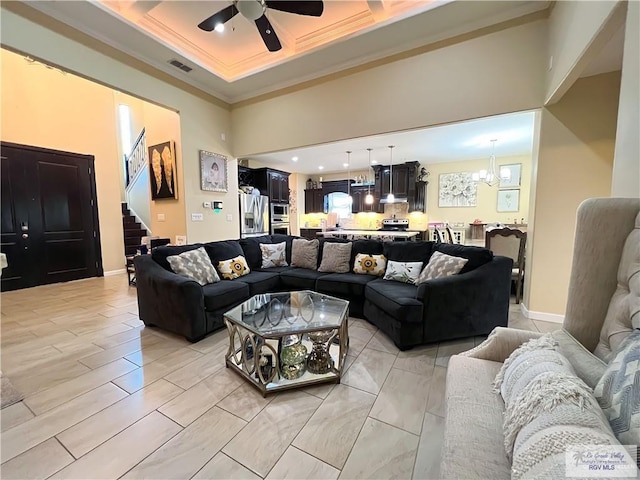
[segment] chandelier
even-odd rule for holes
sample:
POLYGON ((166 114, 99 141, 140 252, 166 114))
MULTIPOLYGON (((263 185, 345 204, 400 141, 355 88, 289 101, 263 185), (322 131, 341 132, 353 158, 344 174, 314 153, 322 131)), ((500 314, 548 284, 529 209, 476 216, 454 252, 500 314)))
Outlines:
POLYGON ((510 169, 506 168, 500 169, 500 176, 498 177, 496 170, 495 144, 498 139, 491 139, 492 147, 492 153, 489 159, 489 165, 487 170, 481 170, 472 174, 472 180, 477 182, 481 181, 490 186, 494 186, 498 184, 500 180, 509 180, 511 175, 510 169))

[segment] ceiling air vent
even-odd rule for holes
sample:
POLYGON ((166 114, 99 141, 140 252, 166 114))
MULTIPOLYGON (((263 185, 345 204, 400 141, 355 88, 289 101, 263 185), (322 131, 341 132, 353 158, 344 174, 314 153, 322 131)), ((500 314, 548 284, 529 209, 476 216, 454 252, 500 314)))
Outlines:
POLYGON ((168 61, 168 63, 188 73, 188 72, 192 71, 192 68, 186 65, 175 59, 172 59, 168 61))

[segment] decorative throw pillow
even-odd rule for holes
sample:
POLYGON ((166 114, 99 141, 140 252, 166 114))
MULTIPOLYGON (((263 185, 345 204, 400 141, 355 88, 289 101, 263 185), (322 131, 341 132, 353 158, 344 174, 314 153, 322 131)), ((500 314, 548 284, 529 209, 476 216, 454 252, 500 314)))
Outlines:
POLYGON ((313 270, 317 270, 317 260, 319 247, 319 243, 318 239, 311 240, 299 239, 294 239, 292 243, 292 255, 291 266, 296 267, 309 269, 313 270))
POLYGON ((376 255, 372 254, 362 254, 360 253, 356 255, 354 265, 353 272, 357 274, 367 274, 379 276, 383 276, 386 270, 387 260, 383 254, 376 255))
POLYGON ((321 263, 318 269, 319 272, 345 273, 349 272, 349 264, 351 256, 352 243, 346 243, 324 242, 323 251, 321 263))
POLYGON ((260 243, 260 247, 262 255, 262 263, 261 268, 268 268, 284 266, 288 266, 286 259, 286 241, 281 243, 273 244, 260 243))
POLYGON ((636 330, 625 339, 593 391, 615 435, 622 444, 629 445, 640 445, 640 330, 636 330))
POLYGON ((468 261, 468 259, 449 255, 436 251, 432 255, 429 261, 420 274, 417 280, 416 284, 421 284, 433 279, 454 275, 459 273, 468 261))
POLYGON ((194 280, 203 285, 218 282, 220 279, 208 255, 203 247, 202 247, 179 254, 165 257, 174 273, 194 280))
POLYGON ((388 260, 385 274, 383 278, 385 280, 391 280, 411 284, 415 284, 420 274, 422 267, 422 262, 397 262, 388 260))
POLYGON ((218 266, 217 267, 220 272, 223 279, 233 280, 251 272, 244 256, 238 256, 231 259, 218 262, 218 266))

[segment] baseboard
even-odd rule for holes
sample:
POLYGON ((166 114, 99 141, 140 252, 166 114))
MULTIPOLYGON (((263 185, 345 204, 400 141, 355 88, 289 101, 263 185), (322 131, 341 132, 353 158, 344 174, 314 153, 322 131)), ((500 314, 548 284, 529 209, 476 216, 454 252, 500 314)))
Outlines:
POLYGON ((113 276, 126 273, 126 269, 118 269, 120 270, 105 271, 104 274, 105 277, 109 276, 113 276))
POLYGON ((556 323, 562 324, 564 321, 564 315, 533 311, 528 310, 526 306, 522 303, 520 303, 521 309, 522 314, 526 317, 533 320, 538 320, 556 323))

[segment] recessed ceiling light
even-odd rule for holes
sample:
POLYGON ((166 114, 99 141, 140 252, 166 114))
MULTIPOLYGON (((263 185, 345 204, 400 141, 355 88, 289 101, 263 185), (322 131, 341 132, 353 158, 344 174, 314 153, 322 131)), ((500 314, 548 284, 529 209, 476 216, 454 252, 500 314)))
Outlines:
POLYGON ((224 32, 225 28, 224 24, 220 23, 217 23, 215 27, 215 31, 220 32, 224 32))
POLYGON ((318 168, 319 170, 323 170, 325 168, 323 166, 319 166, 318 168))
POLYGON ((371 162, 372 164, 376 164, 379 162, 376 160, 372 160, 371 162))
POLYGON ((348 163, 343 163, 343 167, 347 168, 349 165, 348 163))
POLYGON ((296 156, 293 156, 291 160, 295 162, 296 162, 300 159, 296 156))

